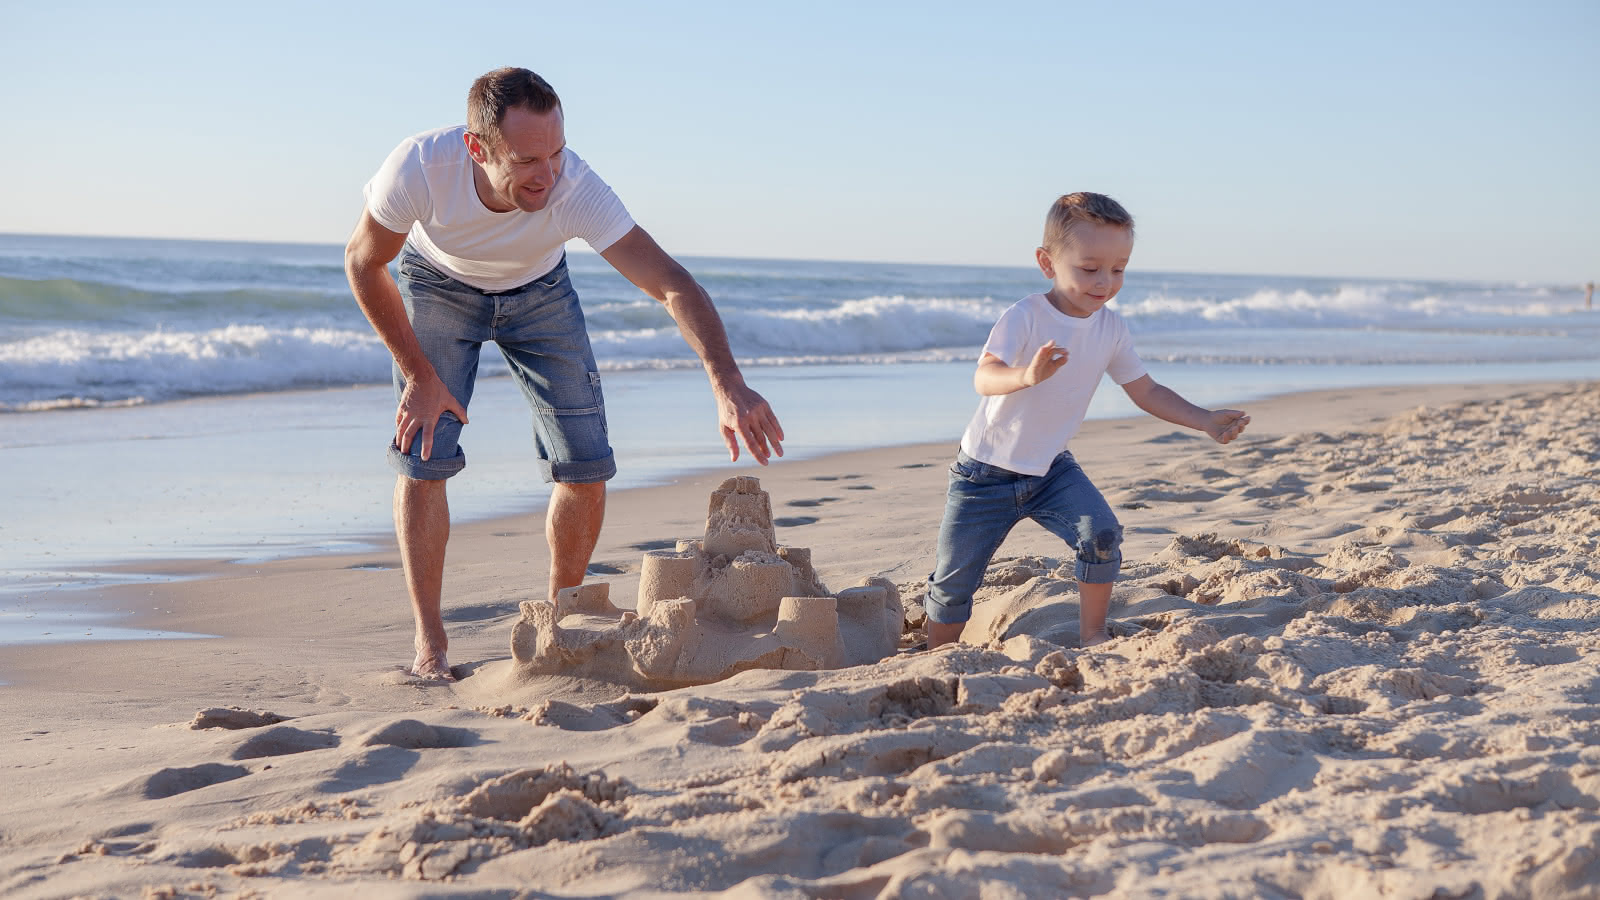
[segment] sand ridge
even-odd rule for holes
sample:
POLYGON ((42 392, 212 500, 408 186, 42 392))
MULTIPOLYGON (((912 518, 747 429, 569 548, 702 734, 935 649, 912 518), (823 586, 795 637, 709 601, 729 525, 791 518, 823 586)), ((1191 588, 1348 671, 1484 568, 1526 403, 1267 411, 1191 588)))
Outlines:
MULTIPOLYGON (((21 896, 110 893, 131 882, 197 897, 207 889, 289 895, 506 895, 799 897, 1276 896, 1592 897, 1600 876, 1600 567, 1597 561, 1600 385, 1413 410, 1364 430, 1259 436, 1221 456, 1173 453, 1098 481, 1150 540, 1166 522, 1180 525, 1127 565, 1114 593, 1115 640, 1087 652, 1075 648, 1076 609, 1069 560, 1038 551, 994 561, 963 646, 829 671, 746 671, 709 685, 605 699, 438 709, 382 718, 354 708, 274 720, 266 710, 206 711, 200 731, 177 722, 154 737, 171 755, 166 766, 55 800, 98 811, 95 825, 7 827, 5 890, 21 896)), ((915 618, 917 580, 900 576, 908 613, 915 618)))

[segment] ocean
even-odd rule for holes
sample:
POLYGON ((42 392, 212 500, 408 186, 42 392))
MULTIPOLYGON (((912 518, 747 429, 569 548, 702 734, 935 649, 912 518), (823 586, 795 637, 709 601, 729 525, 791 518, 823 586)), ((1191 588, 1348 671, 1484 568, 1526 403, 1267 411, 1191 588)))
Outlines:
MULTIPOLYGON (((139 564, 174 558, 211 558, 249 562, 274 556, 367 548, 388 532, 391 476, 382 456, 393 412, 389 357, 349 295, 340 246, 0 235, 0 456, 9 474, 0 501, 0 643, 10 614, 108 583, 140 578, 139 564)), ((1568 285, 1148 272, 1133 268, 1116 301, 1155 377, 1199 403, 1236 405, 1271 393, 1342 386, 1600 378, 1600 313, 1584 311, 1581 288, 1568 285)), ((788 430, 790 455, 957 438, 974 405, 969 367, 1002 309, 1045 284, 1033 268, 684 257, 683 261, 714 297, 750 384, 768 396, 788 430)), ((703 374, 668 316, 592 253, 573 251, 568 258, 603 375, 622 486, 654 483, 725 463, 703 374)), ((472 465, 452 483, 452 510, 459 519, 537 508, 546 494, 530 461, 528 416, 498 354, 488 347, 466 437, 472 465)), ((1120 390, 1100 390, 1091 416, 1134 414, 1120 390)))
MULTIPOLYGON (((339 246, 84 238, 0 235, 0 410, 11 412, 150 404, 190 397, 387 382, 389 357, 349 296, 339 246)), ((1600 320, 1585 314, 1577 286, 1144 272, 1134 268, 1114 305, 1126 317, 1146 360, 1190 364, 1239 363, 1264 366, 1522 363, 1593 360, 1600 320)), ((685 262, 715 299, 741 362, 757 366, 892 365, 972 359, 1003 308, 1044 283, 1031 268, 686 258, 685 262)), ((595 254, 574 252, 569 259, 602 370, 689 368, 696 362, 661 306, 630 286, 595 254)), ((504 374, 503 362, 490 352, 484 374, 504 374)))

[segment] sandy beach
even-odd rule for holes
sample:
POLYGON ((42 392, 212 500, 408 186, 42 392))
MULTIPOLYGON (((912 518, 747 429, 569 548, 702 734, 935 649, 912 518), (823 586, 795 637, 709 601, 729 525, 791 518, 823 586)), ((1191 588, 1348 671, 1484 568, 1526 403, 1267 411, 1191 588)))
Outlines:
MULTIPOLYGON (((544 596, 545 552, 540 514, 457 525, 447 559, 445 612, 459 684, 433 685, 403 675, 412 629, 393 542, 380 551, 253 563, 173 562, 159 571, 197 578, 108 589, 110 605, 138 611, 125 624, 218 636, 203 640, 101 642, 9 647, 0 658, 6 748, 0 804, 0 894, 19 897, 653 897, 896 898, 1357 896, 1594 898, 1600 879, 1600 511, 1600 382, 1351 389, 1294 394, 1249 404, 1251 431, 1226 448, 1152 418, 1089 421, 1072 449, 1123 519, 1125 564, 1113 596, 1114 641, 1079 651, 1071 552, 1031 522, 1017 529, 992 564, 962 646, 828 671, 749 670, 709 685, 645 694, 596 677, 512 677, 509 645, 520 602, 544 596)), ((730 475, 756 475, 772 500, 781 544, 809 547, 817 575, 835 591, 875 576, 897 584, 910 623, 933 556, 952 442, 834 454, 770 467, 726 466, 674 484, 614 492, 592 571, 623 607, 638 593, 641 554, 703 533, 709 492, 730 475)))

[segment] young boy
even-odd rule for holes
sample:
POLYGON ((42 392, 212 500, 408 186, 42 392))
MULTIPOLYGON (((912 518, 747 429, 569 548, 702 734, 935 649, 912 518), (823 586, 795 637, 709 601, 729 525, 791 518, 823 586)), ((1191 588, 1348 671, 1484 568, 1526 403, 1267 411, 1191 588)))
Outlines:
POLYGON ((929 649, 957 640, 971 613, 971 600, 993 555, 1017 521, 1030 517, 1076 549, 1081 643, 1085 648, 1110 639, 1104 627, 1113 582, 1120 569, 1122 529, 1111 509, 1066 448, 1078 429, 1102 374, 1108 373, 1141 409, 1164 420, 1205 432, 1224 445, 1242 433, 1250 418, 1239 410, 1199 408, 1150 378, 1134 350, 1127 327, 1116 311, 1104 307, 1119 291, 1134 242, 1133 219, 1119 203, 1101 194, 1081 192, 1059 197, 1047 215, 1042 246, 1035 251, 1039 268, 1053 284, 1046 293, 1029 295, 1003 313, 984 346, 973 381, 981 402, 966 430, 950 475, 946 508, 939 536, 937 569, 930 577, 927 601, 929 649))

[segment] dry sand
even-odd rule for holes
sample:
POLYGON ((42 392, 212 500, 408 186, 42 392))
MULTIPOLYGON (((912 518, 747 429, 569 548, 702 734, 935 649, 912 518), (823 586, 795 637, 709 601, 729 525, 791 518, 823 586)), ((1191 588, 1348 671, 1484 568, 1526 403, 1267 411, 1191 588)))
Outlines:
MULTIPOLYGON (((159 627, 222 634, 215 640, 10 647, 0 662, 6 743, 0 799, 0 891, 9 896, 652 896, 689 891, 729 897, 1382 896, 1411 897, 1594 897, 1600 880, 1600 506, 1600 385, 1373 389, 1304 394, 1251 405, 1251 432, 1225 448, 1151 419, 1091 423, 1073 449, 1124 518, 1126 564, 1113 599, 1116 639, 1089 652, 1075 649, 1075 595, 1064 547, 1032 524, 1019 527, 995 562, 963 647, 826 672, 746 671, 718 683, 655 694, 623 694, 608 682, 553 675, 510 684, 478 675, 506 659, 519 601, 543 595, 542 527, 537 516, 457 527, 448 564, 446 612, 461 683, 436 687, 402 676, 411 632, 395 553, 199 568, 206 580, 125 589, 119 601, 159 627)), ((707 493, 729 474, 759 474, 777 512, 779 541, 812 547, 818 575, 834 584, 887 576, 913 606, 931 559, 951 447, 922 445, 718 473, 614 496, 597 560, 618 599, 637 593, 639 555, 701 532, 707 493)))

